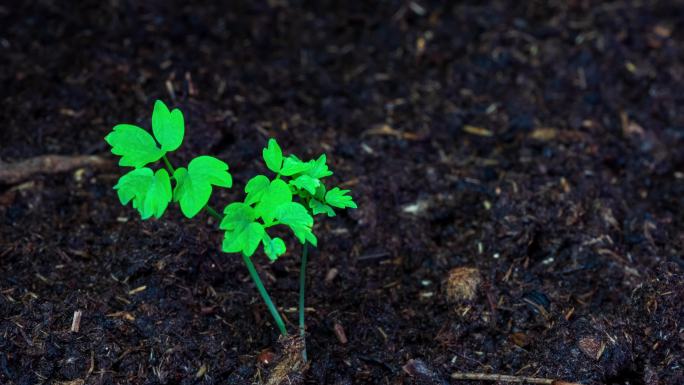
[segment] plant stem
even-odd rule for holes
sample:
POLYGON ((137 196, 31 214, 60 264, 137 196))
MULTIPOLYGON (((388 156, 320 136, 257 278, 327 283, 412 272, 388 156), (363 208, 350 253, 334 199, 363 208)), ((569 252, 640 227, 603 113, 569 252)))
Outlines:
POLYGON ((300 337, 302 340, 302 356, 305 363, 307 360, 307 355, 305 335, 305 296, 306 274, 306 270, 308 251, 308 242, 305 242, 302 247, 301 266, 300 270, 299 305, 299 329, 300 337))
MULTIPOLYGON (((257 272, 253 263, 249 257, 243 255, 243 259, 247 267, 248 271, 268 309, 275 321, 279 329, 280 333, 284 336, 288 334, 281 316, 278 311, 266 290, 257 272)), ((222 215, 209 205, 207 204, 204 208, 210 215, 220 221, 224 218, 222 215)), ((165 154, 162 158, 165 165, 170 174, 174 173, 174 168, 165 154)))
POLYGON ((214 209, 211 206, 207 205, 206 204, 205 209, 209 215, 210 214, 213 217, 220 221, 223 219, 223 216, 221 215, 214 209))
POLYGON ((268 309, 275 321, 280 331, 283 336, 287 336, 288 334, 283 321, 278 311, 270 297, 267 292, 260 278, 250 257, 243 255, 243 259, 246 265, 251 277, 255 284, 260 294, 268 309))
POLYGON ((174 167, 172 165, 166 155, 162 155, 164 156, 162 158, 165 165, 171 175, 173 175, 175 171, 174 167))

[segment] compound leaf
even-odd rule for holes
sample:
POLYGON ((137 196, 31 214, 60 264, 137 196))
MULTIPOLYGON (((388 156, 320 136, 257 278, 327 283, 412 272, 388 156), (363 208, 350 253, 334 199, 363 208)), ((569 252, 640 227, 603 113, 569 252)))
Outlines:
POLYGON ((236 252, 241 252, 246 256, 251 256, 255 251, 261 241, 265 231, 262 225, 256 222, 251 222, 246 225, 231 231, 226 231, 222 246, 222 250, 227 253, 236 252))
POLYGON ((309 161, 313 166, 309 169, 304 174, 316 179, 319 179, 333 175, 332 171, 330 171, 326 163, 326 155, 322 154, 319 158, 314 161, 309 161))
POLYGON ((195 178, 199 179, 216 186, 228 188, 232 186, 232 178, 228 170, 228 165, 224 162, 211 156, 200 156, 193 159, 188 166, 188 172, 195 178))
POLYGON ((228 171, 228 164, 210 156, 200 156, 192 160, 188 166, 188 169, 182 168, 175 169, 174 178, 177 182, 173 194, 174 201, 180 201, 181 210, 186 217, 191 218, 195 216, 208 202, 212 192, 212 185, 223 187, 232 187, 232 178, 228 171))
POLYGON ((245 192, 247 195, 245 199, 245 203, 250 205, 255 203, 259 201, 263 195, 270 184, 270 180, 266 176, 262 175, 257 175, 248 181, 245 187, 245 192))
POLYGON ((169 110, 167 106, 160 100, 155 101, 152 117, 152 129, 155 137, 161 145, 162 150, 166 152, 175 150, 180 147, 184 136, 184 120, 182 112, 178 109, 169 110))
POLYGON ((292 194, 290 188, 287 183, 280 179, 276 179, 270 182, 269 186, 265 189, 260 201, 256 204, 255 208, 257 216, 263 218, 264 224, 268 225, 272 223, 275 216, 276 210, 282 204, 292 201, 292 194))
POLYGON ((353 201, 351 196, 347 195, 349 192, 349 190, 342 190, 336 187, 327 192, 325 196, 325 202, 331 206, 339 208, 344 208, 348 207, 353 208, 357 208, 357 205, 353 201))
POLYGON ((139 168, 131 171, 120 178, 118 183, 114 187, 122 204, 125 205, 132 200, 133 206, 141 215, 142 219, 147 219, 153 216, 159 218, 162 216, 171 200, 171 186, 168 173, 162 168, 155 173, 149 168, 139 168))
POLYGON ((310 176, 306 174, 297 177, 290 182, 291 184, 295 186, 299 189, 307 190, 310 194, 314 195, 318 186, 320 185, 320 181, 316 178, 310 176))
POLYGON ((313 236, 312 231, 313 219, 304 206, 295 202, 288 202, 280 205, 276 210, 275 217, 280 223, 288 226, 299 240, 302 244, 313 236))
POLYGON ((282 151, 274 138, 269 139, 267 147, 263 149, 262 153, 264 161, 269 169, 275 173, 279 173, 281 169, 283 161, 282 151))
POLYGON ((318 199, 311 199, 309 202, 309 206, 310 206, 314 215, 322 214, 326 214, 329 217, 333 217, 336 215, 333 208, 330 206, 317 200, 318 199))
POLYGON ((105 137, 105 141, 112 147, 111 152, 122 157, 119 162, 119 166, 139 168, 158 160, 164 155, 165 151, 159 149, 153 137, 146 131, 138 126, 126 124, 119 124, 114 127, 112 132, 105 137))
POLYGON ((303 173, 309 170, 314 166, 314 162, 305 162, 293 155, 291 155, 284 159, 282 169, 280 170, 280 174, 286 176, 291 176, 299 173, 303 173))
POLYGON ((253 208, 245 203, 239 202, 235 202, 228 205, 224 210, 224 217, 220 224, 220 229, 232 231, 244 228, 245 227, 256 219, 256 216, 253 208))

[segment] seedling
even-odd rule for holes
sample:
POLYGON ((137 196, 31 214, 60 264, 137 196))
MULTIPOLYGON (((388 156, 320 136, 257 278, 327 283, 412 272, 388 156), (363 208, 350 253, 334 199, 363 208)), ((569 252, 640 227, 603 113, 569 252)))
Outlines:
MULTIPOLYGON (((327 165, 325 153, 314 160, 305 161, 293 155, 285 156, 275 139, 270 139, 262 154, 267 168, 275 174, 272 178, 258 174, 246 183, 244 201, 228 203, 221 215, 208 204, 214 187, 231 188, 232 179, 227 163, 206 154, 192 159, 186 167, 174 168, 166 155, 180 148, 185 132, 183 113, 177 109, 170 111, 162 101, 156 100, 152 116, 152 135, 141 127, 128 124, 117 124, 104 140, 112 146, 112 153, 121 156, 119 166, 134 168, 121 177, 114 187, 122 204, 127 205, 130 201, 143 220, 162 216, 171 202, 177 202, 186 218, 193 218, 203 210, 220 221, 219 228, 225 232, 221 250, 227 253, 241 253, 251 277, 282 335, 287 335, 287 330, 281 316, 266 290, 255 268, 251 258, 260 245, 268 259, 273 262, 286 252, 286 243, 282 238, 269 236, 268 230, 275 226, 287 226, 302 245, 299 302, 299 331, 303 340, 305 335, 304 305, 306 269, 308 245, 317 246, 317 239, 313 232, 314 217, 320 214, 335 217, 335 209, 357 208, 348 191, 335 187, 328 190, 322 180, 332 174, 327 165)), ((306 348, 302 354, 306 361, 306 348)))

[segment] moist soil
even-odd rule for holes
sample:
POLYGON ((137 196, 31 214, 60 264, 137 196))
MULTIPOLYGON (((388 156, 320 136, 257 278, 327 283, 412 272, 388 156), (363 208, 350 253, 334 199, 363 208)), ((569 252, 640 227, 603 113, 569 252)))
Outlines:
MULTIPOLYGON (((330 384, 467 384, 450 377, 455 371, 523 375, 588 384, 684 384, 683 328, 684 164, 684 5, 679 1, 645 2, 535 1, 446 4, 425 2, 302 2, 274 0, 217 5, 209 2, 13 2, 0 5, 0 160, 12 164, 46 154, 103 156, 110 167, 84 167, 58 174, 52 168, 0 188, 0 384, 266 384, 272 372, 285 373, 281 383, 330 384), (180 108, 185 114, 187 140, 172 159, 178 165, 199 154, 212 154, 231 164, 235 188, 215 192, 211 203, 218 207, 243 196, 244 183, 255 173, 267 171, 259 157, 268 137, 276 137, 286 152, 308 157, 327 152, 335 183, 351 189, 359 208, 317 222, 318 247, 310 256, 307 301, 309 367, 287 368, 295 342, 281 340, 238 255, 220 253, 221 232, 208 214, 185 220, 175 205, 159 220, 141 221, 133 208, 120 206, 112 187, 122 173, 103 139, 114 124, 126 122, 147 126, 155 98, 180 108), (70 330, 75 311, 83 312, 77 332, 70 330)), ((289 242, 287 254, 272 264, 260 253, 253 257, 291 332, 295 331, 300 246, 289 242)))

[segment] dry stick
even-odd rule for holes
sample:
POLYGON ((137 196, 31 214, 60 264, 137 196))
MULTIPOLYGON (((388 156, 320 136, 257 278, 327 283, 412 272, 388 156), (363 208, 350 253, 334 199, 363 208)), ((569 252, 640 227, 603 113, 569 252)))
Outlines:
POLYGON ((39 173, 52 174, 66 172, 79 168, 87 167, 98 168, 108 167, 108 163, 105 158, 98 156, 73 156, 51 155, 45 155, 28 159, 14 163, 7 163, 0 161, 0 184, 6 184, 10 185, 18 183, 30 178, 39 173))
POLYGON ((82 315, 82 311, 78 310, 74 312, 72 322, 71 328, 71 332, 76 333, 78 333, 80 329, 80 324, 82 315))
POLYGON ((520 376, 492 374, 476 373, 462 373, 456 372, 451 375, 451 379, 464 380, 495 381, 522 383, 544 384, 549 385, 580 385, 582 384, 573 383, 557 380, 543 378, 520 376))

